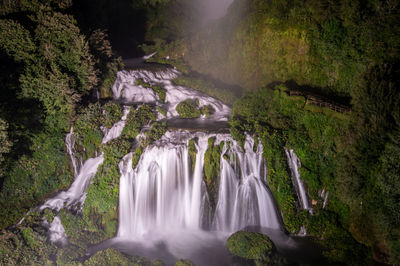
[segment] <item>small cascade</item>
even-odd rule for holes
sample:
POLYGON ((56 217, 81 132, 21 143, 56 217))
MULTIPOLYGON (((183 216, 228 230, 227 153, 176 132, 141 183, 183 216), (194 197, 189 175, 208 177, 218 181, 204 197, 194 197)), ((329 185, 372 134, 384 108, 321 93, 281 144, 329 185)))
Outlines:
POLYGON ((123 115, 121 119, 121 120, 114 124, 111 129, 108 129, 104 126, 101 127, 104 137, 103 136, 102 144, 104 144, 114 139, 118 138, 121 134, 125 126, 127 117, 130 111, 131 106, 124 106, 123 111, 123 115))
POLYGON ((224 145, 220 160, 220 167, 221 179, 219 189, 219 196, 213 223, 214 230, 230 232, 238 230, 246 226, 260 226, 275 229, 280 229, 281 227, 271 194, 264 180, 265 165, 262 156, 262 150, 263 148, 261 142, 257 147, 256 152, 254 152, 254 140, 248 134, 244 145, 245 151, 243 152, 236 142, 229 137, 224 145))
POLYGON ((252 225, 278 229, 282 228, 269 190, 263 180, 264 167, 262 157, 262 145, 259 144, 255 153, 253 139, 247 135, 244 152, 229 134, 208 134, 200 132, 194 133, 177 131, 179 132, 168 132, 158 141, 146 149, 140 159, 136 169, 132 169, 132 152, 125 156, 119 165, 121 176, 120 185, 119 212, 120 222, 117 236, 120 238, 141 239, 157 232, 179 232, 183 230, 199 230, 204 229, 204 217, 208 217, 207 210, 209 210, 208 196, 203 179, 204 157, 210 137, 217 137, 216 145, 224 142, 223 151, 220 158, 220 176, 218 201, 211 228, 218 231, 231 232, 252 225), (188 141, 193 138, 197 138, 197 147, 196 159, 193 172, 190 163, 188 147, 188 141))
MULTIPOLYGON (((79 168, 77 167, 77 163, 74 155, 75 151, 74 147, 75 143, 72 127, 70 132, 66 137, 66 142, 67 150, 74 168, 74 181, 71 186, 67 191, 63 191, 53 198, 46 201, 43 205, 39 207, 39 211, 48 208, 59 212, 63 207, 72 208, 76 211, 80 211, 86 198, 86 191, 92 179, 95 175, 99 166, 104 162, 104 153, 94 158, 90 158, 79 168)), ((114 124, 111 129, 108 129, 103 126, 101 128, 104 135, 102 142, 104 144, 111 140, 119 137, 125 125, 127 117, 130 111, 130 106, 124 106, 122 119, 114 124)))
POLYGON ((301 167, 301 162, 294 152, 293 148, 292 150, 291 148, 289 152, 285 147, 285 152, 287 157, 288 163, 291 170, 292 178, 294 187, 295 187, 297 194, 298 195, 300 204, 302 209, 307 210, 309 210, 311 214, 312 213, 312 209, 309 204, 309 202, 304 184, 302 180, 301 179, 300 174, 298 169, 301 167))
POLYGON ((67 236, 66 235, 65 230, 61 222, 61 220, 59 216, 55 216, 53 220, 49 225, 47 221, 48 220, 44 220, 43 225, 48 228, 48 238, 50 242, 61 246, 64 246, 68 244, 67 236))
POLYGON ((81 168, 77 176, 71 186, 67 191, 62 191, 55 197, 46 201, 42 206, 40 206, 39 210, 43 210, 47 208, 57 211, 59 211, 64 207, 69 207, 74 205, 82 206, 86 197, 86 190, 90 183, 90 181, 95 175, 100 164, 102 164, 104 159, 104 155, 102 154, 95 158, 91 158, 86 161, 81 168))
POLYGON ((67 153, 69 154, 74 171, 74 176, 76 179, 76 177, 78 173, 78 168, 75 156, 74 157, 75 151, 75 141, 73 133, 73 127, 71 127, 70 131, 71 132, 67 134, 66 137, 65 141, 67 149, 67 153))
POLYGON ((323 199, 323 204, 322 208, 324 209, 326 207, 328 200, 329 195, 329 191, 328 191, 324 188, 323 187, 322 191, 321 191, 319 196, 323 199))
MULTIPOLYGON (((144 70, 138 70, 122 71, 118 72, 116 80, 112 88, 114 99, 122 101, 126 103, 152 103, 162 107, 167 110, 166 118, 170 119, 179 116, 176 110, 177 105, 181 102, 188 99, 197 100, 199 101, 199 107, 210 105, 214 108, 215 113, 210 116, 209 120, 220 121, 227 121, 231 113, 231 109, 220 101, 201 92, 185 87, 175 85, 172 81, 180 74, 177 70, 170 68, 164 68, 166 69, 155 72, 144 70), (135 84, 138 79, 142 80, 146 83, 159 86, 165 89, 166 91, 165 103, 160 102, 158 95, 154 92, 152 88, 148 88, 135 84)), ((206 119, 204 116, 202 119, 206 119)))

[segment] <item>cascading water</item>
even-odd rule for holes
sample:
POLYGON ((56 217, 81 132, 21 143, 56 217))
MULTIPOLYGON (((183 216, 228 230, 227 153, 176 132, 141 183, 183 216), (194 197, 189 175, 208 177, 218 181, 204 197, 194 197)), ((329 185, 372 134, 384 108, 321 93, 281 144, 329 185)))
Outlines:
POLYGON ((262 155, 262 144, 258 144, 256 152, 254 152, 254 140, 248 134, 244 145, 245 151, 243 152, 237 143, 230 136, 226 137, 222 153, 220 159, 221 171, 221 179, 219 189, 219 196, 213 223, 213 229, 231 232, 241 229, 246 226, 260 226, 275 229, 280 229, 280 224, 270 192, 263 180, 264 162, 262 155), (223 157, 228 155, 229 161, 223 157))
POLYGON ((74 175, 75 179, 78 172, 78 168, 76 159, 74 155, 75 151, 74 145, 75 147, 75 141, 73 133, 73 127, 71 127, 70 131, 71 132, 66 135, 66 139, 65 141, 67 149, 67 153, 69 154, 71 161, 72 165, 73 165, 74 175))
POLYGON ((111 129, 108 129, 104 126, 100 127, 102 131, 104 136, 102 140, 102 144, 104 144, 114 139, 118 138, 121 134, 125 126, 126 120, 131 108, 130 106, 124 106, 123 111, 123 115, 120 121, 119 121, 112 126, 111 129))
POLYGON ((180 116, 176 110, 177 105, 181 102, 188 99, 198 99, 200 108, 209 104, 214 108, 215 113, 211 115, 210 120, 217 121, 227 121, 231 113, 231 109, 220 101, 203 93, 186 87, 173 85, 172 80, 181 74, 176 70, 171 68, 167 68, 156 72, 145 70, 138 70, 122 71, 118 72, 116 80, 112 89, 114 95, 114 99, 122 101, 126 103, 150 103, 160 105, 168 111, 166 117, 168 119, 180 116), (147 88, 136 84, 137 79, 141 79, 148 84, 162 86, 166 91, 165 103, 159 102, 159 98, 152 88, 147 88))
MULTIPOLYGON (((72 126, 70 132, 66 135, 66 143, 67 151, 70 157, 73 166, 75 179, 71 186, 67 191, 63 191, 53 198, 48 200, 38 208, 41 211, 48 208, 58 212, 63 208, 68 208, 73 209, 78 212, 81 210, 86 198, 86 191, 92 179, 95 175, 99 166, 104 162, 104 153, 94 158, 90 158, 82 165, 78 168, 75 156, 75 141, 72 126)), ((49 231, 49 240, 53 243, 64 245, 67 243, 66 235, 60 219, 57 215, 50 225, 46 220, 42 223, 49 231)), ((119 137, 125 125, 127 116, 130 111, 130 106, 124 106, 122 119, 114 124, 110 130, 101 126, 104 136, 101 143, 104 144, 111 140, 119 137)))
POLYGON ((120 223, 117 236, 123 238, 138 239, 156 231, 191 229, 202 230, 202 218, 206 214, 201 212, 209 208, 202 208, 205 193, 203 179, 204 155, 208 145, 208 138, 217 137, 216 145, 224 140, 224 147, 220 159, 220 170, 219 195, 216 210, 211 228, 218 231, 231 232, 251 225, 279 229, 280 225, 273 201, 269 191, 262 179, 263 174, 262 145, 259 145, 256 152, 253 151, 254 140, 248 135, 245 144, 245 151, 243 152, 237 143, 227 134, 215 134, 179 132, 169 132, 160 140, 146 149, 140 160, 136 169, 132 169, 132 154, 128 154, 119 165, 121 174, 120 189, 120 223), (195 166, 192 173, 189 157, 188 140, 197 137, 197 150, 195 166), (227 154, 230 158, 229 161, 224 158, 227 154))
POLYGON ((291 148, 289 152, 285 147, 285 152, 287 157, 288 163, 291 170, 292 175, 293 183, 298 195, 301 206, 301 208, 305 210, 309 210, 312 214, 312 209, 309 205, 309 202, 304 184, 300 177, 299 169, 301 165, 301 162, 294 152, 293 148, 292 150, 291 148))
POLYGON ((82 206, 86 196, 85 192, 90 183, 91 178, 96 174, 98 166, 103 163, 104 157, 102 153, 101 155, 95 158, 91 158, 86 161, 81 168, 76 178, 70 188, 66 191, 61 192, 55 197, 45 202, 39 209, 43 210, 47 208, 52 209, 56 211, 60 211, 64 207, 74 206, 77 205, 82 206))
MULTIPOLYGON (((206 248, 205 243, 210 246, 220 243, 217 248, 223 248, 223 243, 229 234, 248 226, 256 226, 277 230, 281 229, 280 221, 269 190, 263 179, 265 170, 261 143, 254 152, 254 141, 250 136, 246 137, 244 151, 229 134, 216 134, 199 132, 191 133, 184 131, 168 131, 160 140, 147 147, 140 159, 136 168, 132 168, 132 153, 127 154, 119 164, 121 176, 120 183, 119 212, 119 226, 116 241, 138 242, 146 246, 153 244, 155 249, 160 242, 167 244, 169 251, 176 259, 190 255, 192 260, 196 260, 196 256, 192 254, 206 248), (209 196, 203 179, 204 165, 204 158, 210 136, 216 138, 215 146, 223 142, 223 148, 220 158, 220 172, 217 205, 213 214, 206 213, 212 209, 208 200, 209 196), (189 140, 195 138, 197 151, 193 169, 189 155, 189 140), (206 220, 210 215, 212 220, 206 220)), ((212 263, 204 258, 197 257, 200 264, 207 264, 212 263)), ((225 254, 226 250, 220 253, 225 254)))

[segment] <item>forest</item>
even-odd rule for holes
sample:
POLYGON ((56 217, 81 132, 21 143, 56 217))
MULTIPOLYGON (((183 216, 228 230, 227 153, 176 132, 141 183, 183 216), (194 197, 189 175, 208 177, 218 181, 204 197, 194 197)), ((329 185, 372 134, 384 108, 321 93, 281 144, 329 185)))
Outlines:
MULTIPOLYGON (((146 147, 166 133, 167 124, 157 121, 157 113, 166 111, 144 105, 128 115, 128 122, 120 138, 107 145, 102 144, 101 124, 109 128, 122 116, 122 106, 112 100, 112 87, 118 72, 124 69, 123 60, 157 52, 148 62, 175 67, 182 75, 173 80, 174 84, 186 86, 213 96, 232 107, 232 116, 229 120, 230 133, 243 147, 245 132, 258 137, 264 148, 263 154, 268 166, 268 185, 280 208, 286 232, 296 235, 303 225, 320 245, 328 265, 398 265, 400 261, 400 38, 400 2, 396 0, 339 0, 234 0, 224 16, 214 21, 204 21, 205 7, 201 1, 189 0, 82 0, 1 0, 0 5, 0 84, 2 91, 0 110, 0 263, 6 265, 83 263, 87 265, 108 264, 135 265, 152 265, 143 258, 131 258, 114 250, 101 251, 90 258, 84 258, 84 250, 90 245, 114 236, 118 223, 118 163, 127 152, 132 150, 131 144, 143 126, 150 125, 147 142, 134 150, 133 161, 137 163, 146 147), (60 191, 68 189, 74 179, 73 169, 65 145, 65 137, 72 127, 76 135, 75 149, 84 160, 93 157, 99 151, 105 152, 105 160, 88 191, 83 213, 79 215, 64 209, 57 213, 47 210, 43 213, 50 220, 59 214, 72 244, 69 248, 61 248, 47 242, 40 224, 41 214, 33 209, 60 191), (302 163, 300 172, 306 183, 310 199, 315 199, 314 214, 299 209, 295 202, 295 192, 290 180, 284 148, 294 149, 302 163), (343 113, 310 103, 311 95, 346 109, 343 113), (328 206, 322 206, 321 188, 330 192, 328 206), (17 225, 24 216, 26 222, 17 225)), ((209 140, 204 172, 207 188, 215 192, 213 176, 218 175, 221 149, 209 140)), ((180 102, 177 110, 183 119, 213 115, 212 107, 199 107, 196 101, 180 102)), ((162 88, 152 86, 157 95, 165 94, 162 88)), ((141 86, 152 87, 142 80, 141 86)))

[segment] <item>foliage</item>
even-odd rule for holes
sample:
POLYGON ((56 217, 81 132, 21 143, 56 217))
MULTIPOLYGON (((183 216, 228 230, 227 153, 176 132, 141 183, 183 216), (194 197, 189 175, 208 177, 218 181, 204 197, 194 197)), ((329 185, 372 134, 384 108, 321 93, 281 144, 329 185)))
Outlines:
POLYGON ((188 99, 181 102, 176 106, 176 110, 181 117, 184 118, 198 118, 201 116, 201 112, 199 108, 199 105, 198 100, 194 100, 188 99))
POLYGON ((185 39, 185 54, 184 59, 192 70, 205 74, 232 84, 237 84, 247 89, 255 89, 272 82, 294 80, 299 84, 321 87, 325 92, 343 95, 350 95, 351 91, 356 88, 362 74, 367 72, 367 66, 392 60, 398 55, 400 27, 394 11, 398 9, 397 4, 372 1, 366 4, 362 1, 342 1, 338 2, 307 0, 303 1, 272 1, 251 0, 247 1, 234 1, 226 17, 212 25, 185 39))
POLYGON ((102 124, 106 127, 110 129, 111 127, 121 119, 123 112, 122 113, 122 108, 119 104, 112 102, 107 102, 103 107, 104 109, 102 119, 102 124))
POLYGON ((333 262, 361 262, 368 258, 368 253, 366 248, 355 240, 348 227, 349 207, 342 199, 343 191, 337 188, 337 184, 342 179, 338 175, 341 164, 341 157, 346 147, 343 143, 346 133, 345 129, 349 127, 349 118, 335 115, 329 112, 322 112, 315 108, 308 109, 304 97, 298 97, 288 96, 287 91, 284 87, 278 86, 273 89, 265 88, 248 94, 234 105, 231 131, 243 141, 243 131, 255 134, 261 139, 264 149, 264 154, 268 167, 268 184, 281 209, 286 228, 290 232, 298 232, 300 226, 305 225, 308 233, 325 240, 321 242, 331 251, 324 254, 333 262), (293 187, 283 147, 293 148, 303 164, 300 170, 302 179, 307 183, 309 197, 313 200, 314 216, 299 210, 298 198, 293 187), (329 192, 329 201, 326 207, 322 209, 323 198, 320 197, 320 191, 324 188, 329 192), (351 250, 357 250, 356 254, 351 250))
POLYGON ((3 230, 0 234, 0 264, 5 265, 21 265, 42 264, 46 264, 50 265, 51 263, 50 257, 57 253, 58 248, 54 245, 46 243, 46 238, 44 230, 39 226, 40 222, 40 217, 31 225, 35 225, 34 230, 31 227, 19 226, 11 230, 3 230))
POLYGON ((86 199, 83 208, 83 214, 82 218, 86 225, 88 231, 99 232, 103 233, 105 238, 109 238, 115 235, 118 223, 118 208, 119 184, 120 174, 118 165, 122 158, 129 152, 131 145, 127 139, 115 139, 103 146, 101 150, 104 152, 104 162, 99 168, 90 186, 87 191, 86 199))
MULTIPOLYGON (((101 42, 92 42, 94 48, 90 48, 86 37, 81 32, 75 19, 67 13, 71 4, 70 0, 34 1, 17 0, 19 1, 1 1, 0 6, 0 33, 2 37, 0 43, 0 51, 1 71, 0 80, 4 96, 1 100, 0 116, 8 125, 7 132, 8 140, 4 140, 3 149, 11 148, 8 153, 2 153, 4 177, 1 181, 1 209, 0 228, 4 228, 17 222, 28 209, 37 204, 46 196, 69 185, 73 176, 65 149, 64 139, 76 112, 77 107, 93 87, 104 82, 106 78, 96 68, 106 64, 104 60, 113 61, 100 56, 100 52, 95 56, 90 52, 101 46, 101 42), (10 148, 9 142, 14 144, 10 148)), ((93 154, 101 138, 101 132, 97 128, 87 128, 80 116, 77 128, 78 136, 77 149, 87 157, 93 154)), ((89 108, 95 113, 96 107, 89 108)), ((103 38, 103 44, 107 41, 103 38)))
POLYGON ((128 138, 133 139, 140 133, 140 129, 145 125, 151 121, 157 120, 156 119, 156 115, 152 108, 148 105, 141 105, 137 110, 133 111, 133 110, 129 113, 126 121, 126 125, 123 130, 122 132, 122 136, 124 136, 128 138))
POLYGON ((163 108, 159 106, 157 106, 157 111, 165 117, 167 116, 167 110, 166 110, 163 108))
POLYGON ((181 117, 184 118, 198 118, 202 115, 203 115, 207 118, 209 118, 215 111, 215 110, 211 105, 207 105, 200 107, 199 106, 199 101, 198 99, 192 100, 194 99, 188 99, 181 102, 176 106, 176 110, 181 117))
POLYGON ((222 141, 219 145, 215 145, 215 137, 208 138, 208 146, 206 151, 204 155, 204 174, 205 182, 210 198, 212 209, 216 208, 216 204, 218 199, 218 185, 220 173, 220 159, 222 148, 224 144, 222 141))
POLYGON ((12 143, 9 139, 7 131, 8 127, 8 123, 4 120, 0 118, 0 178, 3 174, 2 162, 4 161, 4 155, 5 155, 10 152, 10 149, 12 145, 12 143))
POLYGON ((86 108, 82 108, 77 115, 74 127, 75 148, 77 152, 83 155, 83 159, 94 157, 94 154, 102 141, 103 135, 99 127, 102 125, 102 106, 98 103, 94 104, 89 104, 86 108))
POLYGON ((243 231, 238 231, 230 236, 227 240, 226 245, 229 251, 232 255, 247 259, 262 259, 271 255, 272 255, 273 251, 275 248, 273 243, 268 236, 263 234, 243 231))
POLYGON ((196 142, 199 140, 196 138, 192 139, 190 139, 188 145, 188 149, 191 162, 192 170, 193 172, 195 167, 196 161, 196 155, 197 153, 196 142))
POLYGON ((213 114, 215 113, 215 109, 210 105, 207 105, 200 108, 200 110, 201 114, 205 116, 207 118, 208 118, 213 114))
POLYGON ((104 266, 111 265, 148 265, 151 263, 145 258, 138 258, 127 256, 116 250, 112 249, 107 249, 98 252, 87 260, 84 264, 85 266, 104 265, 104 266))
POLYGON ((113 85, 118 71, 123 69, 123 63, 121 58, 115 56, 112 50, 111 44, 108 38, 108 34, 103 30, 97 29, 92 32, 89 38, 89 42, 91 51, 94 56, 95 67, 97 71, 97 75, 100 77, 100 81, 98 85, 98 90, 100 94, 100 98, 108 98, 112 97, 112 93, 111 88, 113 85))
POLYGON ((188 260, 180 259, 182 260, 178 260, 175 264, 175 266, 194 266, 194 263, 189 260, 188 260))

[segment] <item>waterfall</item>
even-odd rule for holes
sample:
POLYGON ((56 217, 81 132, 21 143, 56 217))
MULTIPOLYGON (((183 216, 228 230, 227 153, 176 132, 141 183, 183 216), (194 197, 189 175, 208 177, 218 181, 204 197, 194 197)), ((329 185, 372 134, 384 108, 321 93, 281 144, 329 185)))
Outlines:
POLYGON ((302 209, 311 211, 312 213, 312 209, 309 205, 309 202, 304 184, 300 177, 300 174, 298 169, 301 167, 301 162, 294 152, 293 148, 292 150, 291 148, 289 152, 285 147, 285 152, 287 157, 288 163, 291 170, 293 183, 297 193, 301 207, 302 209))
POLYGON ((75 151, 74 145, 75 147, 75 141, 73 133, 73 127, 71 127, 70 131, 71 132, 66 135, 66 139, 65 141, 67 149, 67 152, 70 157, 72 165, 73 165, 74 175, 75 179, 78 173, 78 169, 76 159, 74 155, 75 151))
POLYGON ((123 111, 123 115, 120 121, 119 121, 112 126, 111 129, 108 129, 104 126, 101 127, 104 137, 103 136, 102 144, 104 144, 114 139, 118 138, 121 134, 125 126, 126 120, 128 115, 130 111, 130 106, 124 106, 123 111))
POLYGON ((229 138, 227 140, 231 142, 225 142, 220 159, 221 173, 221 179, 219 189, 219 197, 214 218, 213 225, 214 229, 224 231, 230 232, 238 230, 246 226, 251 226, 258 225, 264 227, 275 229, 280 229, 280 225, 270 191, 264 182, 263 172, 265 171, 262 155, 262 144, 258 144, 256 152, 254 152, 254 140, 247 134, 244 146, 245 150, 243 153, 236 142, 229 138), (223 157, 228 154, 229 161, 223 157), (239 165, 240 166, 236 167, 236 157, 239 165))
POLYGON ((49 208, 54 210, 59 211, 64 207, 68 207, 73 205, 77 205, 82 206, 86 196, 85 192, 90 183, 91 178, 95 175, 99 166, 103 162, 104 158, 103 153, 101 155, 95 158, 91 158, 86 161, 81 168, 76 178, 70 188, 66 191, 61 192, 55 197, 46 201, 42 206, 40 206, 39 210, 43 210, 49 208))
POLYGON ((50 225, 44 217, 43 225, 48 228, 48 237, 50 241, 51 242, 59 245, 64 246, 68 244, 68 242, 64 227, 62 225, 61 220, 59 216, 55 216, 52 222, 51 221, 50 225))
POLYGON ((204 230, 202 220, 205 215, 208 194, 203 181, 204 157, 210 137, 216 137, 216 145, 224 142, 223 150, 220 159, 220 170, 218 200, 211 229, 226 232, 231 232, 250 225, 266 227, 274 229, 281 228, 271 194, 263 179, 264 166, 262 156, 262 144, 258 145, 255 153, 253 149, 255 141, 247 135, 244 152, 229 134, 209 134, 200 132, 194 133, 176 131, 178 132, 168 132, 157 142, 146 148, 136 168, 132 169, 132 152, 125 156, 119 165, 121 175, 119 205, 119 225, 117 237, 138 240, 156 232, 191 230, 204 230), (189 157, 188 143, 191 138, 197 138, 197 149, 195 165, 192 173, 189 157))
POLYGON ((161 71, 155 72, 142 69, 138 70, 122 71, 118 72, 116 80, 112 88, 114 99, 128 103, 151 103, 163 107, 167 112, 166 119, 174 118, 180 116, 176 110, 177 105, 181 102, 188 99, 195 100, 196 98, 199 102, 199 108, 210 104, 216 112, 210 116, 210 120, 219 121, 227 121, 231 114, 231 108, 224 104, 220 101, 201 92, 187 87, 174 85, 173 81, 180 73, 176 70, 171 68, 167 68, 161 71), (150 88, 135 84, 138 79, 142 79, 146 83, 162 87, 166 91, 165 103, 161 103, 157 94, 150 88))

